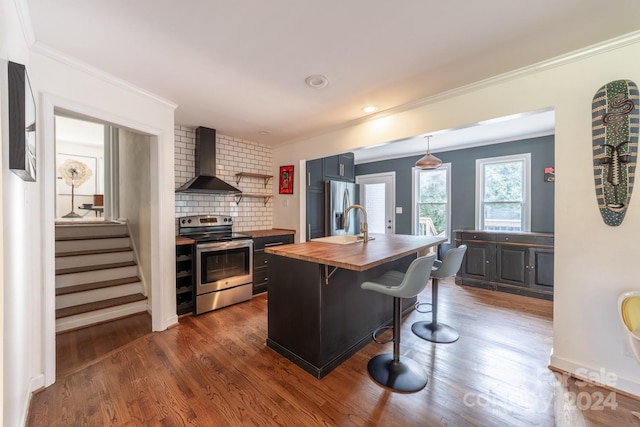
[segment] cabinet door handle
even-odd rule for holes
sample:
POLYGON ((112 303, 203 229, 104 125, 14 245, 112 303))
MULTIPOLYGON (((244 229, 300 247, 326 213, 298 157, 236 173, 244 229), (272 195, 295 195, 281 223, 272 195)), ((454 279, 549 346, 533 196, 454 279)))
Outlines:
POLYGON ((306 185, 310 186, 311 184, 311 173, 309 172, 307 173, 308 177, 308 184, 306 185))
POLYGON ((339 174, 340 176, 344 176, 344 166, 345 165, 341 164, 339 166, 339 174))

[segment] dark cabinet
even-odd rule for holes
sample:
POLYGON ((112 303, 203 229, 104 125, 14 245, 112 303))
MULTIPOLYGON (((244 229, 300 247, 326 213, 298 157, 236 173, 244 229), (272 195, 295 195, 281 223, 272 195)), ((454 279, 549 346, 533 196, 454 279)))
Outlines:
POLYGON ((195 281, 194 256, 195 252, 193 243, 183 243, 177 242, 176 247, 176 311, 178 315, 189 313, 193 312, 195 307, 194 302, 195 301, 194 288, 195 281))
POLYGON ((463 236, 465 243, 460 244, 466 244, 467 248, 461 269, 462 274, 466 276, 481 281, 493 279, 495 268, 494 258, 495 260, 495 245, 489 244, 491 241, 485 241, 484 238, 490 239, 491 236, 476 235, 471 234, 463 236))
POLYGON ((306 165, 307 171, 307 196, 306 200, 307 228, 307 240, 314 238, 325 236, 324 225, 325 227, 324 214, 325 210, 324 189, 323 159, 308 161, 306 165))
POLYGON ((262 237, 253 237, 254 256, 253 263, 254 267, 253 272, 253 295, 267 291, 268 278, 267 269, 268 261, 264 249, 267 247, 289 244, 294 243, 294 238, 293 234, 285 234, 262 237))
POLYGON ((455 231, 457 247, 464 244, 468 247, 460 272, 456 277, 457 284, 474 286, 548 299, 553 299, 554 238, 552 234, 542 233, 521 233, 477 231, 455 231))
POLYGON ((326 236, 325 225, 325 200, 324 196, 325 188, 325 181, 332 180, 355 182, 355 174, 354 153, 344 153, 339 155, 314 160, 306 162, 307 173, 306 206, 307 222, 307 240, 326 236))
POLYGON ((554 276, 554 253, 553 249, 535 248, 530 248, 529 263, 530 286, 537 288, 551 291, 553 290, 554 276))
POLYGON ((323 159, 324 180, 340 180, 354 182, 355 180, 355 172, 354 153, 344 153, 338 155, 327 157, 323 159))

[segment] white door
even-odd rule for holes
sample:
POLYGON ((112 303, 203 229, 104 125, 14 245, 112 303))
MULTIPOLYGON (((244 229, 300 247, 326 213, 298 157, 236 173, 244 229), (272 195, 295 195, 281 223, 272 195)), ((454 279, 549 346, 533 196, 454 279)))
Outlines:
POLYGON ((356 176, 356 182, 360 188, 360 201, 367 211, 368 217, 368 233, 391 234, 395 233, 395 217, 394 213, 395 201, 395 172, 387 172, 375 174, 356 176))

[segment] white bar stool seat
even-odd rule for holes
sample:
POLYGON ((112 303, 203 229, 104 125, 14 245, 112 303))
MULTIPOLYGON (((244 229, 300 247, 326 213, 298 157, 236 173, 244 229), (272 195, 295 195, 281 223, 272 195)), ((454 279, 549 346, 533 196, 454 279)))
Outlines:
POLYGON ((366 281, 361 284, 361 288, 385 294, 393 297, 393 333, 394 349, 393 354, 381 354, 374 357, 368 362, 368 372, 376 382, 395 391, 406 392, 417 392, 426 386, 428 379, 426 372, 418 363, 409 358, 400 356, 401 299, 416 297, 425 287, 435 259, 435 254, 415 259, 408 268, 406 273, 391 270, 379 277, 374 281, 366 281))

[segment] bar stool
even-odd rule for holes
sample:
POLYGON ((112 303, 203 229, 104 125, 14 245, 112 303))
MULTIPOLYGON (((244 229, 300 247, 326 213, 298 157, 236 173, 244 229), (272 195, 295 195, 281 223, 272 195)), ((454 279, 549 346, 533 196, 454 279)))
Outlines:
POLYGON ((393 337, 394 345, 393 354, 381 354, 374 357, 368 362, 368 372, 376 382, 395 391, 408 392, 418 391, 425 387, 428 379, 425 371, 418 363, 409 358, 400 356, 401 299, 414 297, 420 293, 425 287, 436 255, 430 255, 415 259, 410 265, 405 273, 392 270, 379 277, 374 281, 366 281, 361 284, 361 288, 385 294, 393 297, 393 337))
POLYGON ((432 284, 432 322, 423 321, 417 322, 412 325, 412 330, 414 334, 423 339, 437 343, 451 343, 457 341, 459 337, 458 331, 452 327, 437 321, 438 305, 438 280, 453 276, 460 269, 467 247, 465 244, 446 252, 442 261, 436 260, 431 272, 432 284))

